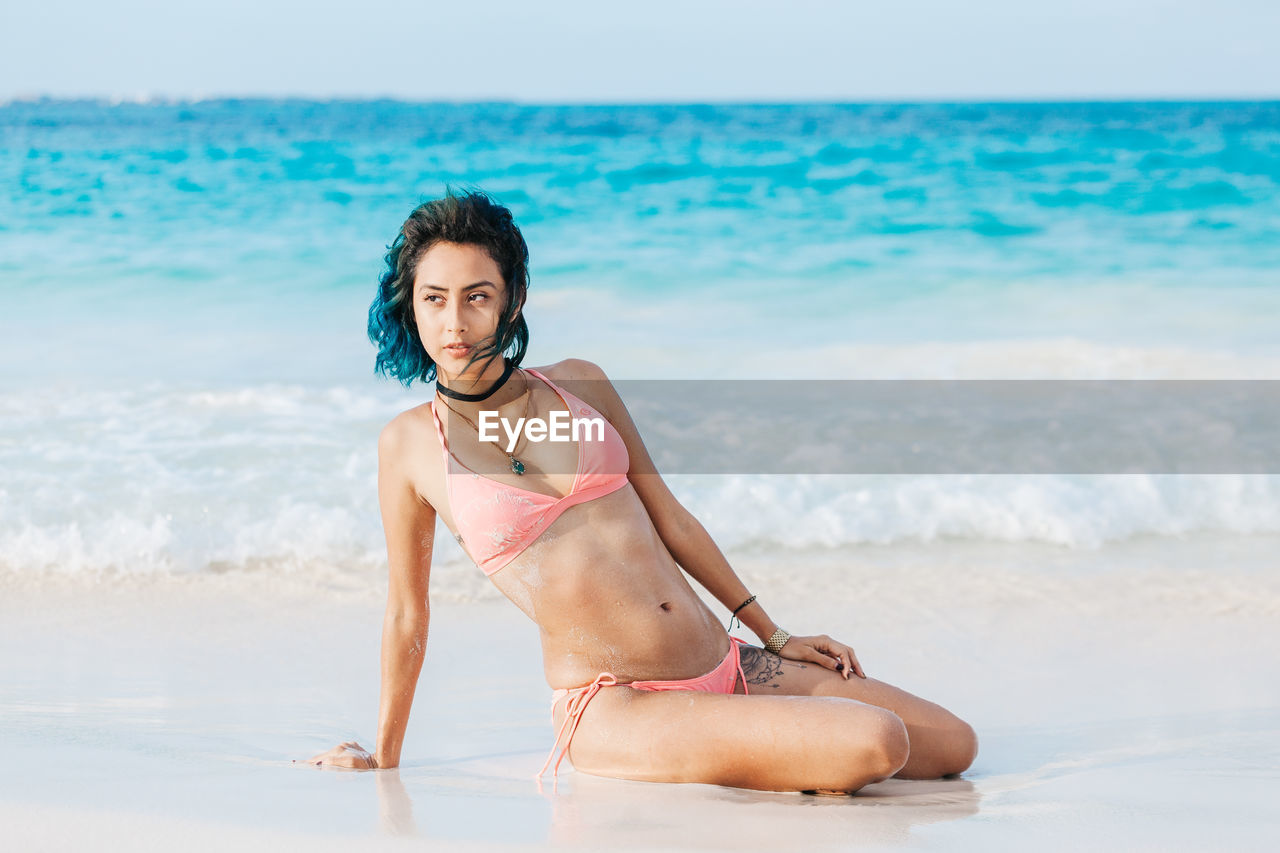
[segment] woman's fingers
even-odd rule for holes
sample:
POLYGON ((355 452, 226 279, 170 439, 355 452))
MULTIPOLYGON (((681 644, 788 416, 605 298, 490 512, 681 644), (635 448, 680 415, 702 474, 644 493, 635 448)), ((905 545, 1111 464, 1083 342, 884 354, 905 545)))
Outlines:
POLYGON ((365 766, 368 753, 355 742, 343 742, 337 746, 309 758, 305 762, 312 765, 323 765, 353 768, 359 766, 365 766))
POLYGON ((821 656, 820 662, 834 671, 841 672, 846 665, 839 652, 839 647, 827 635, 820 635, 813 638, 811 645, 821 656))
POLYGON ((846 680, 851 676, 853 669, 852 650, 848 647, 841 644, 832 643, 840 662, 837 668, 838 670, 846 680))
POLYGON ((810 638, 803 644, 807 652, 806 656, 809 661, 819 664, 834 671, 838 671, 839 659, 830 653, 820 638, 810 638))
POLYGON ((332 750, 317 754, 305 760, 307 764, 316 764, 321 763, 322 760, 331 755, 332 750))
POLYGON ((852 648, 846 645, 836 642, 826 635, 819 635, 805 640, 804 644, 810 651, 808 659, 813 662, 818 663, 841 674, 847 679, 853 675, 863 678, 867 678, 852 648))
POLYGON ((847 680, 849 677, 851 669, 851 665, 845 652, 841 651, 836 651, 835 655, 837 663, 834 668, 839 673, 847 680))
POLYGON ((852 648, 843 644, 835 644, 841 661, 840 670, 846 679, 854 675, 862 678, 866 677, 856 656, 852 648))
POLYGON ((786 653, 782 656, 795 660, 802 660, 818 664, 841 674, 846 680, 854 674, 863 679, 867 678, 852 648, 833 640, 827 635, 800 637, 793 635, 780 651, 786 653))
POLYGON ((857 658, 852 649, 849 649, 849 653, 855 673, 860 677, 864 679, 867 678, 857 658))
POLYGON ((851 664, 847 656, 847 647, 835 642, 828 635, 820 635, 817 640, 816 646, 833 661, 829 667, 841 674, 847 679, 851 668, 851 664))

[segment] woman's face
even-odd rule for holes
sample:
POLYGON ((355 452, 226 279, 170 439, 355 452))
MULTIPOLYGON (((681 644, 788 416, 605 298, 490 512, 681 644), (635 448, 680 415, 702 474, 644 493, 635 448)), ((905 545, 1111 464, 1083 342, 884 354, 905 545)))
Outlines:
MULTIPOLYGON (((414 315, 421 343, 446 379, 453 380, 464 377, 463 370, 474 351, 493 340, 507 297, 506 285, 497 264, 482 247, 468 244, 436 243, 420 258, 415 275, 413 294, 414 315)), ((485 366, 484 360, 471 364, 464 378, 478 377, 485 366)), ((491 363, 501 368, 500 359, 491 363)))

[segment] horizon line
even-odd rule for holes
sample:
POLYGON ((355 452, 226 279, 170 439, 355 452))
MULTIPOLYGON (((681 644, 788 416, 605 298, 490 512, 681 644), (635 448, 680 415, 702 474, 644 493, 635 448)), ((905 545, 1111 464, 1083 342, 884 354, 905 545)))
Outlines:
POLYGON ((229 93, 207 94, 171 94, 147 92, 128 95, 23 93, 0 98, 0 107, 16 104, 97 102, 109 105, 171 105, 226 101, 271 101, 371 103, 380 102, 427 105, 601 106, 744 106, 809 105, 995 105, 1168 103, 1191 104, 1280 102, 1280 94, 1217 94, 1209 95, 1165 94, 1016 96, 1010 95, 902 97, 886 96, 851 98, 812 97, 772 98, 743 97, 672 99, 552 99, 505 97, 442 98, 379 94, 241 94, 229 93))

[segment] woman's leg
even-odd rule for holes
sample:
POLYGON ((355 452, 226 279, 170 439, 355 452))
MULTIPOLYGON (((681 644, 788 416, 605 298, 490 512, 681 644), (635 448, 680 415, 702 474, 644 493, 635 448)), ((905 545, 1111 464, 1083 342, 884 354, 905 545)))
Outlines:
MULTIPOLYGON (((618 685, 600 690, 585 709, 568 751, 575 769, 589 774, 646 781, 710 783, 751 789, 780 791, 827 790, 850 792, 895 774, 909 757, 907 731, 898 716, 872 705, 836 697, 748 696, 686 691, 647 692, 618 685)), ((559 702, 552 714, 557 728, 564 717, 564 701, 559 702)))
POLYGON ((855 675, 846 680, 843 675, 816 664, 786 660, 756 647, 745 645, 741 647, 741 662, 751 695, 845 697, 892 711, 906 726, 910 743, 910 755, 906 764, 895 773, 901 779, 928 779, 962 772, 972 764, 977 752, 977 739, 972 727, 942 707, 870 676, 863 680, 855 675))

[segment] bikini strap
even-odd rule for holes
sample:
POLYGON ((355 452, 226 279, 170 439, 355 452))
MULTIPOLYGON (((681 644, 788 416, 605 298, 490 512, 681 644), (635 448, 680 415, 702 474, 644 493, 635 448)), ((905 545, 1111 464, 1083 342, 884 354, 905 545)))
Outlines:
POLYGON ((521 368, 525 371, 537 377, 548 385, 559 390, 561 390, 541 372, 534 368, 521 368))
POLYGON ((598 409, 579 396, 567 390, 551 380, 541 372, 533 368, 521 368, 537 377, 549 386, 559 397, 572 415, 576 406, 582 406, 593 412, 603 415, 598 409))
POLYGON ((746 678, 741 665, 741 651, 740 647, 748 643, 734 636, 730 636, 731 641, 734 645, 735 657, 735 664, 738 676, 741 678, 744 692, 744 695, 749 695, 746 678))
POLYGON ((613 673, 601 672, 591 684, 569 691, 570 698, 566 706, 566 716, 557 733, 555 741, 549 755, 535 778, 541 779, 550 765, 567 727, 568 733, 553 770, 553 776, 558 778, 558 769, 568 751, 581 716, 587 705, 602 687, 614 686, 619 683, 613 673))
POLYGON ((435 400, 434 396, 430 403, 431 410, 436 431, 440 442, 446 477, 450 473, 450 469, 449 465, 451 454, 448 448, 441 419, 435 405, 435 400))
POLYGON ((541 372, 533 368, 522 368, 522 369, 538 378, 552 390, 561 400, 572 413, 572 405, 569 401, 566 392, 548 378, 541 372))

